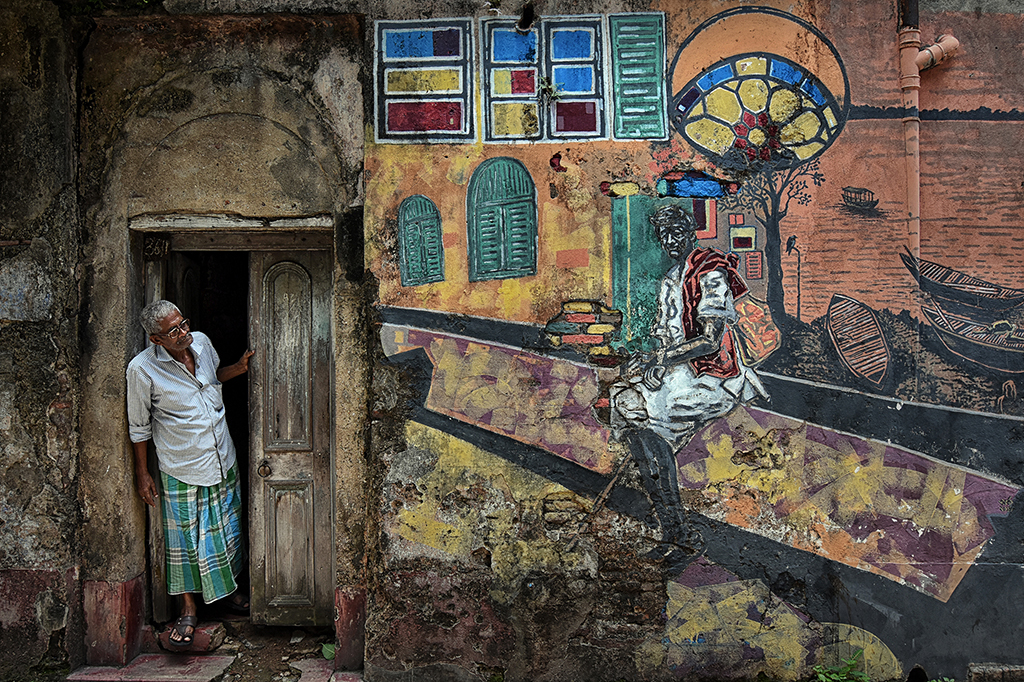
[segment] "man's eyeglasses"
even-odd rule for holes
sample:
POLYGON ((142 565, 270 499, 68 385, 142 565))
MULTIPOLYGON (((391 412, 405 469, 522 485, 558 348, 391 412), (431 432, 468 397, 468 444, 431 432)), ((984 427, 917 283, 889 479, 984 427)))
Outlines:
POLYGON ((187 319, 183 319, 180 323, 171 327, 166 333, 157 334, 157 336, 166 336, 172 339, 176 339, 188 333, 190 329, 190 321, 187 319))

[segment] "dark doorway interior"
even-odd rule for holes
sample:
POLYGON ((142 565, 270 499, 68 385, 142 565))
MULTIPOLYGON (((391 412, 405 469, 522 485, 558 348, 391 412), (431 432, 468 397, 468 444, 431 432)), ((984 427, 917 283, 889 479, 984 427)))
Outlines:
MULTIPOLYGON (((192 279, 178 297, 173 290, 168 292, 171 298, 191 321, 192 328, 209 336, 220 358, 222 366, 234 364, 248 347, 249 274, 249 254, 245 252, 186 252, 173 255, 186 263, 187 278, 192 279)), ((224 383, 223 389, 228 425, 236 448, 245 510, 249 510, 249 399, 248 383, 246 375, 224 383)), ((243 521, 248 525, 247 516, 243 521)))

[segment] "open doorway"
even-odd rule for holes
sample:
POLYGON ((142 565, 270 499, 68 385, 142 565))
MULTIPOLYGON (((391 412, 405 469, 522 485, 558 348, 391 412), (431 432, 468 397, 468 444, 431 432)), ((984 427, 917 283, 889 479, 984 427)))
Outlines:
MULTIPOLYGON (((210 339, 220 358, 222 366, 234 363, 249 346, 248 320, 249 306, 249 253, 237 252, 176 252, 172 254, 171 276, 167 288, 167 298, 177 304, 184 317, 191 319, 191 329, 205 333, 210 339)), ((247 377, 240 377, 222 385, 228 426, 236 449, 243 493, 244 509, 248 509, 249 483, 247 473, 249 469, 249 394, 247 377)))
MULTIPOLYGON (((249 346, 249 253, 245 251, 201 252, 178 251, 170 254, 166 268, 161 270, 159 293, 152 298, 162 297, 176 304, 184 317, 191 321, 191 330, 206 333, 220 358, 221 366, 230 365, 240 357, 249 346)), ((235 446, 242 499, 241 531, 247 546, 250 535, 250 457, 249 388, 247 375, 223 383, 223 397, 228 428, 235 446)), ((162 551, 156 551, 161 545, 154 547, 153 576, 154 617, 159 621, 172 617, 178 608, 173 600, 166 601, 163 592, 165 583, 158 568, 163 560, 162 551)), ((204 619, 232 615, 223 602, 210 605, 200 605, 200 617, 204 619)), ((239 578, 239 587, 246 593, 249 589, 249 578, 247 569, 239 578)))

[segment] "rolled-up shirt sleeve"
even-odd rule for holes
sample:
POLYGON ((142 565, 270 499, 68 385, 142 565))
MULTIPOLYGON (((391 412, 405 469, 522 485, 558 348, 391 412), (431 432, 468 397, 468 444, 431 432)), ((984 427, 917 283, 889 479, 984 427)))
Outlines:
POLYGON ((134 443, 143 442, 152 439, 151 401, 152 393, 152 380, 137 367, 129 367, 126 374, 127 382, 127 408, 130 440, 134 443))

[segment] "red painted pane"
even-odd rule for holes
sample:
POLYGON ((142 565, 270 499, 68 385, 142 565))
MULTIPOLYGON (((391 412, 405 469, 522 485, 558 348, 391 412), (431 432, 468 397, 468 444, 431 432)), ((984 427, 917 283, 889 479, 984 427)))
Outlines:
POLYGON ((744 214, 736 214, 734 213, 729 215, 729 225, 743 225, 744 221, 744 214))
POLYGON ((531 94, 535 92, 534 70, 513 70, 511 73, 511 90, 512 94, 531 94))
POLYGON ((596 132, 598 128, 597 111, 595 102, 556 102, 556 132, 596 132))
POLYGON ((389 102, 387 106, 387 131, 395 132, 459 131, 462 127, 462 102, 389 102))
POLYGON ((753 241, 752 237, 733 237, 732 241, 733 245, 733 249, 748 249, 753 247, 753 241))

